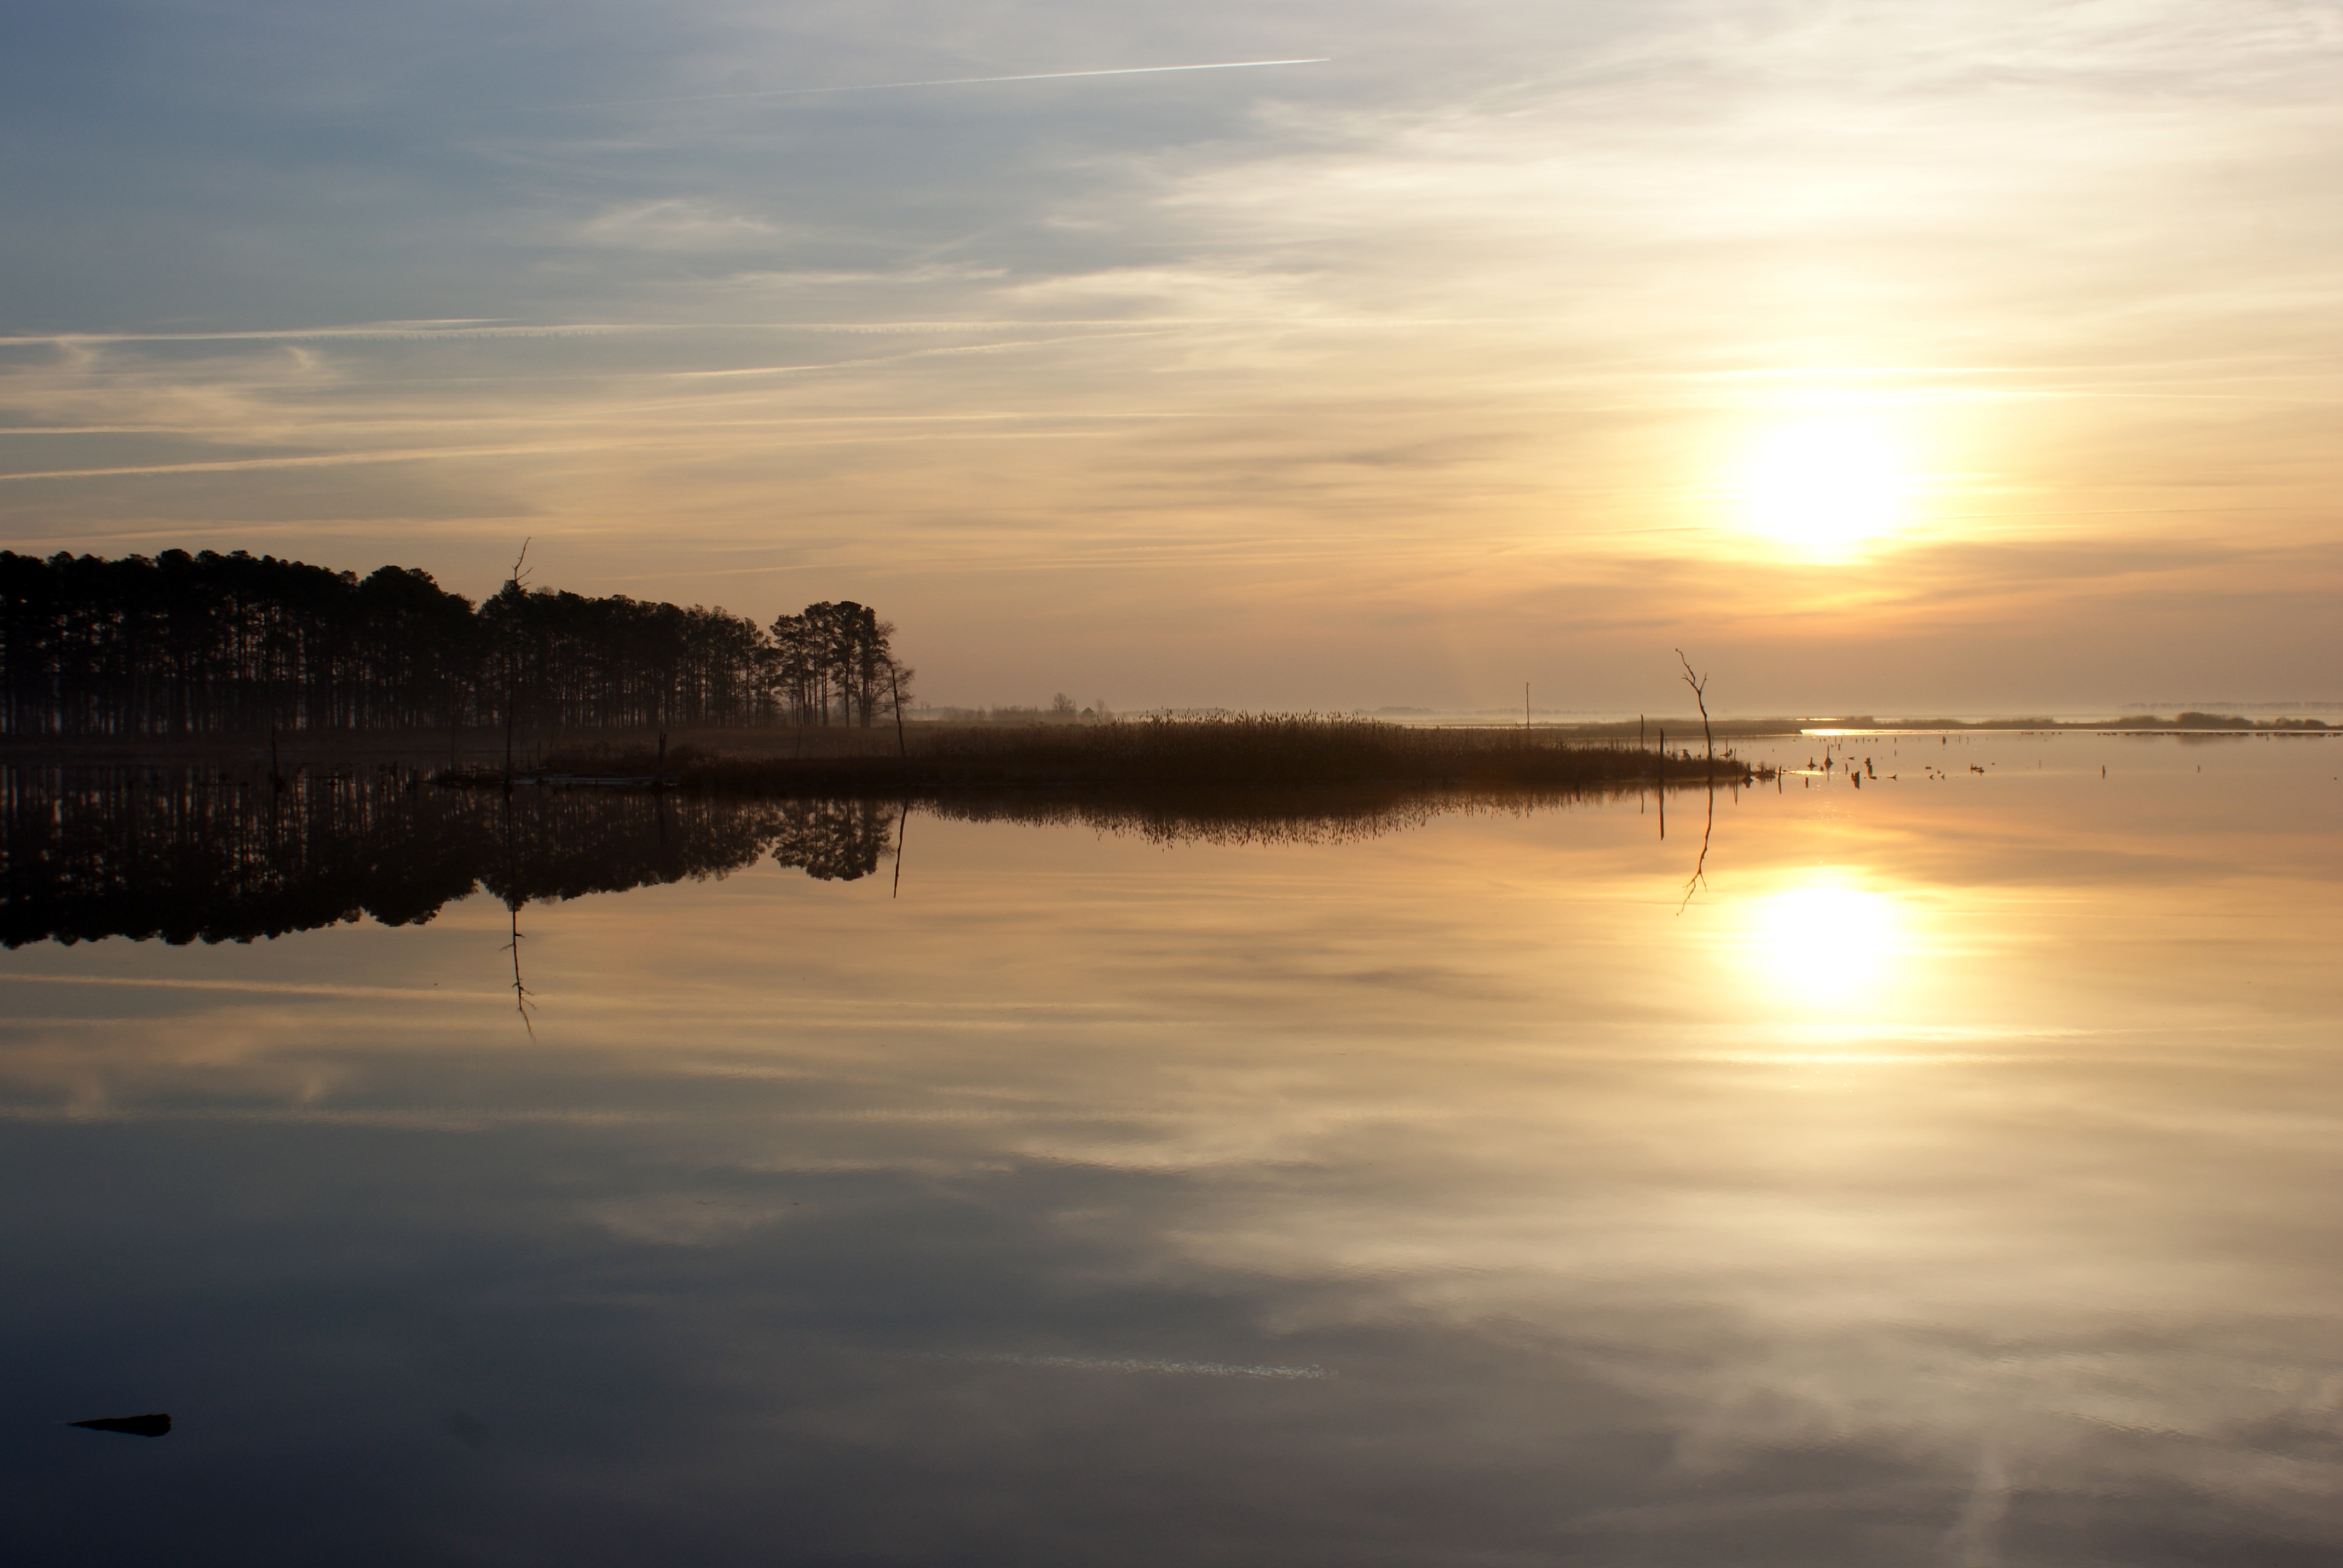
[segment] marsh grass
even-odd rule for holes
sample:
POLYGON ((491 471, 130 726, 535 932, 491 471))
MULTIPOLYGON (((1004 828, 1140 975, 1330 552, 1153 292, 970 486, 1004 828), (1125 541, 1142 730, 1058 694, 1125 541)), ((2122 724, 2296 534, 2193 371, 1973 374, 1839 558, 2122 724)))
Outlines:
MULTIPOLYGON (((1714 759, 1509 729, 1425 729, 1349 717, 1243 715, 1205 718, 1156 718, 1083 725, 920 728, 899 746, 856 745, 850 751, 834 739, 789 751, 779 738, 760 738, 755 748, 727 749, 715 739, 670 750, 662 778, 681 789, 744 794, 840 795, 1043 788, 1131 792, 1379 787, 1563 791, 1751 780, 1753 769, 1727 753, 1714 759)), ((547 757, 541 774, 577 781, 654 777, 659 759, 648 748, 599 746, 559 749, 547 757)), ((478 773, 448 776, 448 782, 488 782, 478 773)))

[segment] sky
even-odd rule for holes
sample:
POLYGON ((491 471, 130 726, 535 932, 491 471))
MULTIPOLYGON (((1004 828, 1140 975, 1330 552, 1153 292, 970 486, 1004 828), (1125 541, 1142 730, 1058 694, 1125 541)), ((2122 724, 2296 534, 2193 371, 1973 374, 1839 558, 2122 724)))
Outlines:
POLYGON ((474 597, 494 590, 525 539, 537 583, 773 614, 835 598, 879 606, 929 701, 1314 708, 1508 706, 1605 713, 1682 708, 1681 647, 1725 713, 2097 712, 2132 704, 2343 700, 2343 4, 2329 0, 1340 4, 820 3, 27 3, 0 26, 0 547, 40 552, 247 548, 348 568, 413 565, 474 597))

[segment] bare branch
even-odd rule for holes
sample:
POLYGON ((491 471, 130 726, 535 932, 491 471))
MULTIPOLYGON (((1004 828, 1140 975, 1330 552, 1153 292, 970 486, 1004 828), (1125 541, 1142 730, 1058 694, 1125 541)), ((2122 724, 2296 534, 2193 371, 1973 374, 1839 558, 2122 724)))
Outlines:
POLYGON ((1684 681, 1694 690, 1703 721, 1708 769, 1712 779, 1714 772, 1714 740, 1704 700, 1704 689, 1709 677, 1696 675, 1683 651, 1679 647, 1676 650, 1684 668, 1684 681))
POLYGON ((1684 679, 1694 691, 1697 698, 1704 694, 1707 678, 1696 676, 1683 650, 1678 647, 1676 650, 1684 671, 1684 679))

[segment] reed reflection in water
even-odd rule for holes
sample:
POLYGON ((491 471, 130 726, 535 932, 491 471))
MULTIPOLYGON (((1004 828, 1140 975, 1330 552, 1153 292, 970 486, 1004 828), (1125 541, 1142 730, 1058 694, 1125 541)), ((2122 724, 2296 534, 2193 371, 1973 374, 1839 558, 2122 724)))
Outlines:
POLYGON ((2016 738, 1973 745, 1954 779, 1720 795, 1701 889, 1683 900, 1698 846, 1619 801, 1430 816, 1373 837, 1111 833, 919 811, 904 878, 812 879, 758 850, 734 872, 529 910, 533 1042, 498 989, 506 909, 470 898, 420 928, 340 925, 255 946, 28 945, 5 957, 1 1044, 11 1406, 56 1419, 167 1407, 176 1428, 127 1461, 94 1433, 26 1429, 8 1438, 7 1503, 41 1547, 211 1560, 893 1562, 2312 1563, 2338 1552, 2343 1094, 2336 1062, 2338 811, 2323 750, 2251 741, 2221 755, 2064 738, 2037 753, 2016 738))

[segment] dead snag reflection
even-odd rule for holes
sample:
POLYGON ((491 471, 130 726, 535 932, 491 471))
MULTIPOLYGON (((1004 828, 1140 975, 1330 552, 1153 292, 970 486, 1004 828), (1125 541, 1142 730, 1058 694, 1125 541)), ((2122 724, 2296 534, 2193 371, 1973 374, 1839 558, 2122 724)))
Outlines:
POLYGON ((890 893, 890 899, 900 898, 900 891, 905 829, 907 826, 910 801, 907 796, 901 804, 899 818, 892 890, 890 893))
POLYGON ((1704 886, 1704 864, 1714 827, 1715 788, 1712 783, 1707 791, 1706 821, 1694 870, 1686 884, 1677 912, 1679 916, 1688 905, 1695 891, 1704 886))
POLYGON ((524 985, 519 958, 519 943, 524 938, 518 929, 518 901, 508 901, 510 939, 503 949, 512 954, 512 988, 516 996, 516 1007, 533 1042, 535 1038, 530 1009, 534 993, 524 985))
MULTIPOLYGON (((530 994, 523 980, 520 960, 520 943, 524 937, 518 928, 518 912, 527 898, 517 891, 508 891, 504 900, 508 912, 509 940, 505 949, 511 954, 513 989, 516 999, 516 1009, 532 1042, 535 1039, 533 1022, 530 1017, 530 994)), ((512 797, 508 787, 504 796, 503 820, 507 862, 507 888, 517 889, 519 879, 518 868, 512 797)))

